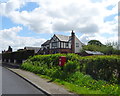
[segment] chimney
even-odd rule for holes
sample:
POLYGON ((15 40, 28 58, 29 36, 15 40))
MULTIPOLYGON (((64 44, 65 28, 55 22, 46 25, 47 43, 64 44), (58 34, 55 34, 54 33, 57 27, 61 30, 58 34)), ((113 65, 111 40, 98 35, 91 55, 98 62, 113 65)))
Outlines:
POLYGON ((75 53, 75 34, 72 29, 71 36, 71 47, 72 53, 75 53))

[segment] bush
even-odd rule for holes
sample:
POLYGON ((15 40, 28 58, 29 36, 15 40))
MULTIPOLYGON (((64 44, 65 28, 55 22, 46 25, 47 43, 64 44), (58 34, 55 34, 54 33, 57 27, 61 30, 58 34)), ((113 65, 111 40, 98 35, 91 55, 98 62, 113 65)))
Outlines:
POLYGON ((29 56, 33 56, 34 54, 34 50, 23 50, 14 52, 6 53, 2 53, 2 59, 10 59, 11 61, 14 60, 24 60, 29 58, 29 56))
POLYGON ((78 86, 87 87, 88 89, 95 90, 101 90, 106 93, 112 94, 118 94, 119 92, 117 93, 118 87, 118 85, 114 83, 119 83, 120 69, 120 56, 116 55, 106 56, 108 55, 98 56, 90 56, 82 57, 78 55, 74 54, 51 54, 49 55, 37 55, 30 58, 25 62, 21 65, 21 68, 35 73, 38 74, 46 75, 54 79, 57 79, 55 78, 62 80, 72 83, 78 86), (58 65, 59 57, 61 56, 66 56, 67 60, 66 64, 63 67, 59 66, 58 65), (108 81, 111 83, 105 82, 107 81, 108 81), (106 81, 104 81, 102 80, 106 80, 106 81))
MULTIPOLYGON (((30 61, 32 65, 34 65, 38 67, 44 67, 42 68, 46 67, 48 70, 47 74, 48 72, 49 74, 49 70, 52 69, 53 69, 53 73, 55 69, 55 68, 60 69, 55 71, 58 71, 62 68, 58 66, 59 57, 62 56, 66 56, 67 60, 66 64, 65 65, 62 69, 64 70, 61 70, 67 74, 71 74, 79 70, 81 72, 85 74, 87 74, 91 75, 94 79, 98 80, 101 79, 99 80, 104 80, 108 81, 112 83, 120 83, 119 81, 120 77, 119 79, 120 73, 119 74, 120 70, 120 56, 118 55, 114 55, 106 56, 108 55, 98 56, 92 56, 80 57, 79 55, 73 54, 53 54, 49 55, 37 55, 30 58, 29 57, 29 61, 30 61)), ((57 75, 57 72, 56 73, 57 75)))
POLYGON ((94 80, 93 77, 92 79, 90 75, 84 75, 84 74, 80 72, 76 72, 68 78, 67 79, 68 82, 72 82, 71 83, 81 87, 85 87, 91 90, 101 90, 106 93, 109 94, 116 94, 116 95, 120 93, 117 93, 118 87, 118 85, 114 84, 110 84, 107 82, 100 80, 96 81, 98 80, 94 80))
POLYGON ((106 56, 107 55, 103 56, 92 56, 82 57, 80 60, 80 65, 84 66, 82 69, 82 71, 86 71, 85 73, 90 75, 94 78, 96 79, 100 79, 104 80, 109 81, 112 83, 114 82, 115 83, 119 83, 120 67, 119 68, 120 64, 120 56, 116 55, 106 56))
POLYGON ((68 61, 64 66, 64 72, 68 74, 74 73, 75 72, 79 70, 79 63, 76 61, 72 61, 68 60, 68 61))

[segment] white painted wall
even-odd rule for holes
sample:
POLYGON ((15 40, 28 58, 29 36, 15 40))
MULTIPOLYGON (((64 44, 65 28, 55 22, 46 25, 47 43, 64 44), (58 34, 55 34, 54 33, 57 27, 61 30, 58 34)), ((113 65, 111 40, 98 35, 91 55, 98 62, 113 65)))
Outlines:
POLYGON ((80 40, 75 36, 75 53, 79 53, 80 51, 81 48, 82 50, 82 44, 80 40), (76 47, 76 43, 80 44, 79 45, 79 47, 76 47))
POLYGON ((69 48, 71 48, 71 40, 69 43, 69 48))
POLYGON ((60 48, 60 42, 58 42, 58 48, 60 48))
POLYGON ((63 48, 63 42, 61 42, 61 48, 63 48))

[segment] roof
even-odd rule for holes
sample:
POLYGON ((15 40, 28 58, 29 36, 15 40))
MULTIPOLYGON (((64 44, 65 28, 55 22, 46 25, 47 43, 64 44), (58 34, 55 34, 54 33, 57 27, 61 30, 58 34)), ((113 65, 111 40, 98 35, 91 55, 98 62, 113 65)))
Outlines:
POLYGON ((48 45, 50 42, 50 40, 47 40, 46 42, 41 45, 41 46, 46 45, 48 45))
POLYGON ((40 49, 40 47, 26 47, 23 49, 30 50, 34 50, 36 54, 40 49))
MULTIPOLYGON (((71 36, 60 35, 58 34, 54 34, 53 38, 55 36, 61 41, 65 42, 69 42, 71 40, 71 36)), ((41 45, 42 46, 49 45, 50 42, 52 38, 49 40, 48 40, 41 45)), ((84 45, 76 36, 74 37, 80 41, 82 45, 84 45)))
POLYGON ((61 41, 63 41, 68 42, 71 36, 68 36, 55 34, 56 37, 61 41))
POLYGON ((86 53, 96 55, 105 55, 103 53, 96 51, 85 51, 86 53))

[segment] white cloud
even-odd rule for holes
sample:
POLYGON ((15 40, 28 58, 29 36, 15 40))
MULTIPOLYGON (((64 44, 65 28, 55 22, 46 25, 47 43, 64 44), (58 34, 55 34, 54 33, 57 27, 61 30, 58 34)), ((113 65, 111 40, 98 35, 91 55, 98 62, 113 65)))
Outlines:
POLYGON ((2 49, 7 49, 8 46, 12 46, 14 50, 17 50, 18 48, 22 48, 26 46, 29 46, 40 47, 41 44, 45 41, 47 40, 40 38, 42 39, 38 39, 31 37, 24 37, 18 36, 18 32, 22 30, 22 27, 17 26, 19 27, 15 27, 8 29, 0 30, 0 42, 1 48, 0 46, 0 51, 1 53, 2 49))
MULTIPOLYGON (((117 21, 118 21, 116 16, 112 21, 110 21, 104 22, 104 19, 108 16, 115 14, 117 14, 118 10, 118 6, 117 4, 119 0, 100 0, 100 2, 93 2, 94 0, 90 1, 92 0, 9 0, 9 2, 7 3, 1 3, 0 6, 0 13, 4 16, 6 16, 12 19, 12 21, 18 24, 22 24, 35 32, 40 33, 44 33, 63 32, 69 32, 70 30, 74 30, 83 34, 80 39, 84 40, 82 41, 87 41, 91 39, 95 39, 96 38, 103 42, 104 42, 108 39, 100 34, 106 33, 107 34, 113 34, 113 35, 117 34, 117 21), (20 12, 16 10, 20 8, 26 4, 26 2, 32 2, 30 1, 37 2, 39 5, 39 7, 30 12, 26 11, 24 11, 20 12), (112 10, 108 10, 107 7, 112 5, 113 6, 112 10)), ((114 40, 117 40, 112 37, 110 37, 114 40)), ((23 41, 19 41, 21 45, 21 43, 23 41)), ((28 38, 28 42, 29 40, 31 38, 28 38)))
POLYGON ((12 19, 15 23, 22 24, 25 26, 27 26, 32 30, 36 32, 43 33, 51 33, 55 31, 59 31, 59 32, 63 31, 67 31, 72 29, 82 31, 84 32, 85 30, 87 31, 93 25, 94 25, 90 32, 87 33, 94 32, 98 32, 102 29, 101 26, 104 28, 104 21, 103 21, 106 16, 117 13, 117 6, 116 6, 111 10, 107 10, 106 7, 110 5, 115 5, 118 0, 102 0, 102 2, 100 2, 94 3, 89 0, 85 0, 81 2, 80 0, 50 0, 52 1, 46 0, 37 0, 33 1, 39 3, 39 8, 35 8, 32 12, 23 11, 23 12, 16 11, 16 9, 18 9, 22 6, 28 1, 26 0, 10 0, 9 2, 5 4, 1 4, 2 7, 4 5, 5 8, 1 7, 4 9, 2 10, 7 10, 5 15, 6 15, 12 19), (83 26, 85 27, 80 27, 83 26), (37 23, 37 27, 36 25, 37 23), (92 25, 90 25, 91 23, 92 25), (97 29, 98 28, 100 29, 97 29))
POLYGON ((104 44, 112 42, 114 42, 118 41, 118 35, 117 34, 112 36, 113 37, 103 37, 102 35, 98 34, 84 34, 79 38, 83 43, 87 44, 89 42, 87 41, 93 40, 97 40, 104 44))
POLYGON ((24 0, 9 0, 5 3, 0 3, 0 14, 3 15, 8 16, 9 13, 16 11, 16 9, 18 9, 24 5, 25 4, 24 0))

